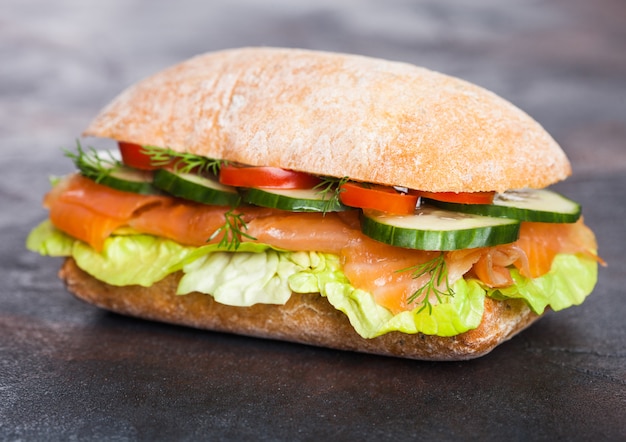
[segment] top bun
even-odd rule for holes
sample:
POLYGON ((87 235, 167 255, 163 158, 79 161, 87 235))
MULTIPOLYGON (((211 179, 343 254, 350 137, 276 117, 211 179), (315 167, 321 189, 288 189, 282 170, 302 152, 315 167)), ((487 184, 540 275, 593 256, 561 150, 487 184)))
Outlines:
POLYGON ((571 172, 570 164, 561 148, 537 122, 507 101, 482 88, 459 79, 408 64, 352 55, 281 48, 243 48, 200 55, 156 74, 130 87, 110 103, 86 129, 85 134, 145 145, 157 146, 250 165, 265 165, 329 176, 437 192, 501 191, 528 187, 542 188, 566 178, 571 172))

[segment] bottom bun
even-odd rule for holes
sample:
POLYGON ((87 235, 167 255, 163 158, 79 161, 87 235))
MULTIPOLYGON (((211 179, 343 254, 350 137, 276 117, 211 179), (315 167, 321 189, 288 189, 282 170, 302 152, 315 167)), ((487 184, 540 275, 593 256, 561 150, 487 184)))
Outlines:
POLYGON ((71 292, 84 301, 113 312, 145 319, 209 330, 299 343, 336 349, 423 360, 450 361, 471 359, 484 355, 528 326, 538 318, 522 300, 497 301, 486 297, 483 320, 478 328, 453 337, 442 337, 419 334, 407 334, 392 332, 373 339, 364 339, 355 332, 345 315, 330 305, 325 298, 317 294, 293 294, 285 305, 269 305, 259 304, 249 307, 234 307, 217 303, 211 296, 195 292, 187 295, 175 295, 181 272, 172 274, 150 287, 132 286, 117 287, 101 282, 80 269, 72 258, 68 258, 62 267, 59 274, 71 292))

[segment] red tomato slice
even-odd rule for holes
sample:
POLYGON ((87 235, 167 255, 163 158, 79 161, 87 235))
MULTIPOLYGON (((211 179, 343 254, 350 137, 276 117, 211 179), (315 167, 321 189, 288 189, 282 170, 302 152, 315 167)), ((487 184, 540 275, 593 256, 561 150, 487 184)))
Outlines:
POLYGON ((418 195, 405 194, 401 193, 390 187, 376 185, 372 185, 365 187, 359 183, 349 182, 344 184, 340 187, 341 191, 339 197, 342 203, 348 206, 366 209, 371 209, 394 214, 413 214, 418 200, 418 195))
POLYGON ((220 176, 219 181, 223 184, 238 187, 272 188, 277 189, 311 189, 322 181, 313 175, 303 172, 292 171, 275 167, 254 166, 250 167, 241 167, 229 165, 225 165, 220 170, 220 176))
POLYGON ((492 204, 495 192, 434 192, 418 191, 415 193, 422 197, 446 202, 466 204, 492 204))
POLYGON ((162 166, 154 166, 151 157, 147 154, 142 146, 138 144, 119 141, 118 144, 123 163, 128 166, 138 169, 147 170, 156 170, 162 166))

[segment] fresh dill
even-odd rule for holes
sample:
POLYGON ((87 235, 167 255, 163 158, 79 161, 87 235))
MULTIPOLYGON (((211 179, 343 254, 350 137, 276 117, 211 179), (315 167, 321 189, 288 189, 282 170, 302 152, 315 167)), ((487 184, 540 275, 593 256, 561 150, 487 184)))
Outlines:
POLYGON ((111 151, 102 152, 90 147, 86 152, 83 148, 78 140, 76 152, 65 149, 65 156, 71 159, 77 168, 81 173, 97 182, 101 181, 112 173, 123 167, 122 162, 115 158, 111 151))
POLYGON ((321 177, 321 182, 313 188, 324 201, 323 212, 324 213, 331 211, 336 208, 342 206, 340 199, 340 194, 343 190, 341 186, 349 181, 348 177, 339 178, 331 177, 321 177))
POLYGON ((443 296, 454 296, 454 291, 449 284, 448 277, 448 270, 443 251, 438 255, 424 263, 413 266, 399 271, 400 272, 408 271, 412 272, 413 279, 421 278, 425 275, 429 275, 428 281, 411 295, 408 299, 409 304, 419 300, 421 306, 418 313, 427 308, 430 315, 433 307, 430 297, 434 295, 439 303, 443 301, 443 296))
POLYGON ((241 244, 244 237, 251 240, 256 240, 256 238, 250 235, 245 232, 248 228, 242 217, 243 213, 237 213, 232 209, 224 214, 225 224, 216 230, 210 237, 208 241, 215 239, 220 233, 224 233, 218 245, 220 248, 224 248, 228 250, 236 250, 241 244))
POLYGON ((141 152, 150 158, 150 164, 155 167, 164 167, 168 166, 173 167, 176 172, 181 173, 188 173, 192 172, 201 174, 208 173, 217 176, 221 167, 229 163, 227 161, 208 158, 190 153, 178 152, 168 148, 163 148, 152 146, 143 146, 141 152))

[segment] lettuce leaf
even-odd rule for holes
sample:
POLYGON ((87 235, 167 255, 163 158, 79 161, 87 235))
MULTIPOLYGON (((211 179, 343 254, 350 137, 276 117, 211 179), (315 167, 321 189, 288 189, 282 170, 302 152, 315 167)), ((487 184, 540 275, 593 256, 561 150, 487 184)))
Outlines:
POLYGON ((466 281, 462 279, 454 284, 455 296, 444 297, 443 302, 432 306, 432 311, 417 308, 411 311, 407 311, 394 315, 387 309, 375 303, 373 296, 365 291, 353 288, 348 283, 342 284, 337 283, 329 284, 321 290, 333 306, 346 314, 355 330, 364 338, 372 338, 393 331, 397 331, 409 334, 419 333, 442 336, 453 336, 475 328, 480 324, 484 309, 485 292, 476 281, 466 281))
POLYGON ((510 271, 516 285, 498 289, 489 289, 488 295, 496 299, 515 298, 523 299, 535 313, 542 314, 548 306, 553 310, 558 311, 576 305, 580 305, 592 291, 597 281, 598 263, 592 259, 570 254, 560 254, 555 257, 550 271, 540 277, 532 279, 521 276, 516 269, 510 271))
POLYGON ((345 314, 359 335, 365 338, 372 338, 393 331, 398 331, 410 334, 417 333, 432 334, 442 336, 452 336, 477 327, 481 321, 484 308, 484 298, 486 293, 476 281, 459 280, 454 286, 455 296, 444 297, 442 304, 433 305, 432 312, 417 309, 394 315, 387 309, 377 304, 370 293, 353 287, 341 270, 339 257, 327 254, 316 254, 323 263, 310 270, 303 270, 290 279, 290 287, 294 292, 305 293, 319 293, 327 298, 330 304, 345 314))
POLYGON ((65 256, 71 256, 73 247, 76 240, 63 232, 55 228, 49 220, 45 220, 31 230, 26 240, 26 248, 29 250, 44 256, 60 257, 65 256))
POLYGON ((116 286, 137 285, 148 287, 152 285, 174 271, 173 267, 194 251, 195 247, 185 247, 173 241, 148 235, 113 235, 105 241, 103 251, 99 253, 85 243, 74 239, 57 229, 48 221, 44 221, 29 234, 26 243, 27 248, 43 255, 54 256, 72 256, 80 268, 103 282, 116 286))
POLYGON ((202 256, 183 267, 184 274, 178 287, 177 294, 187 294, 195 291, 212 295, 218 303, 234 306, 248 306, 259 303, 268 304, 285 304, 292 294, 287 282, 288 278, 299 270, 296 264, 280 253, 273 250, 268 250, 260 253, 246 252, 216 252, 202 256))
POLYGON ((279 252, 271 249, 261 253, 241 252, 233 253, 217 251, 196 259, 183 267, 184 275, 178 288, 179 295, 196 291, 213 295, 219 303, 237 306, 248 306, 256 303, 283 304, 289 299, 292 291, 298 293, 319 293, 327 298, 331 305, 345 314, 361 337, 370 338, 394 331, 452 336, 477 327, 481 322, 484 306, 485 290, 475 281, 459 281, 454 285, 455 297, 445 297, 443 303, 433 306, 432 311, 409 311, 396 315, 376 303, 373 296, 367 292, 354 288, 342 272, 339 256, 313 252, 279 252))
POLYGON ((79 267, 102 281, 114 286, 134 285, 134 284, 148 287, 172 273, 171 268, 188 254, 193 251, 193 247, 185 247, 173 241, 148 235, 131 235, 127 236, 112 236, 107 239, 102 252, 98 253, 85 243, 76 241, 72 254, 79 267))
POLYGON ((73 256, 81 268, 97 278, 112 285, 128 285, 135 284, 149 286, 175 271, 182 270, 183 274, 177 292, 180 296, 195 291, 213 295, 219 303, 235 306, 249 306, 257 303, 284 304, 293 292, 302 293, 318 293, 327 298, 330 304, 345 314, 356 331, 364 338, 371 338, 393 331, 444 336, 453 336, 475 328, 481 323, 485 295, 498 299, 517 298, 524 299, 535 312, 542 313, 548 305, 555 311, 581 303, 594 287, 597 277, 597 263, 590 259, 573 255, 557 255, 550 272, 536 279, 525 278, 515 270, 510 271, 517 285, 501 289, 489 289, 476 280, 459 280, 452 286, 456 295, 444 298, 442 303, 434 305, 432 309, 406 311, 396 315, 376 303, 371 294, 352 286, 342 271, 339 256, 313 252, 289 252, 275 249, 265 244, 243 243, 236 253, 224 251, 217 244, 200 247, 186 247, 170 240, 139 234, 114 235, 106 240, 102 253, 98 253, 89 246, 66 235, 46 221, 35 228, 27 239, 27 248, 44 255, 57 256, 73 256))

